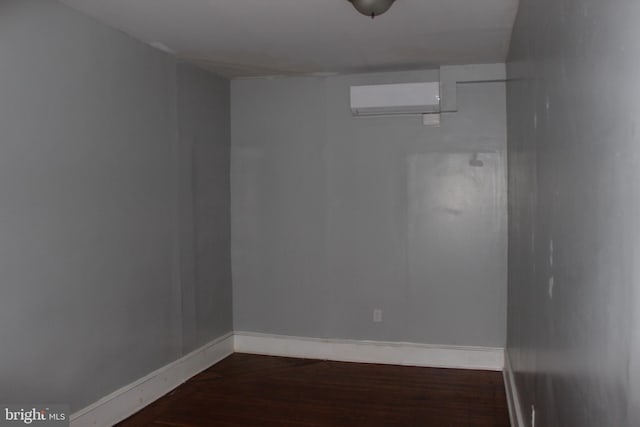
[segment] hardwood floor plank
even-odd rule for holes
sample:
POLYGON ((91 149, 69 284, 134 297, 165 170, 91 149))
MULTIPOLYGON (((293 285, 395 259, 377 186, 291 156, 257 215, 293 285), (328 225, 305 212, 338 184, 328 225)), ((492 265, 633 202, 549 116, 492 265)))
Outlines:
POLYGON ((502 375, 498 372, 410 367, 323 361, 240 354, 234 354, 186 383, 120 424, 121 427, 147 426, 165 427, 236 426, 296 426, 300 427, 341 426, 368 426, 509 427, 509 422, 502 375))

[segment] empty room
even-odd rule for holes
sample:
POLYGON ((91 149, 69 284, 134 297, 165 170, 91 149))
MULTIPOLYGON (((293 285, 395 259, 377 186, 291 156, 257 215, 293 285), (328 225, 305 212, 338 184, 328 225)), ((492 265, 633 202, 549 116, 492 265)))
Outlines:
POLYGON ((640 37, 639 0, 0 0, 0 426, 155 427, 245 426, 634 427, 640 424, 640 37))

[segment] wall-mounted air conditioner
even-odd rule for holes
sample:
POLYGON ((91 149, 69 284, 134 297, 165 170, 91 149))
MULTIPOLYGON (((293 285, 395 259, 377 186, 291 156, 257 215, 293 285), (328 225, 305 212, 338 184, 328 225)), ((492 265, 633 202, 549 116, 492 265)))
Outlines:
POLYGON ((398 115, 440 113, 440 82, 427 82, 425 83, 413 83, 355 86, 351 86, 351 109, 354 116, 398 115))

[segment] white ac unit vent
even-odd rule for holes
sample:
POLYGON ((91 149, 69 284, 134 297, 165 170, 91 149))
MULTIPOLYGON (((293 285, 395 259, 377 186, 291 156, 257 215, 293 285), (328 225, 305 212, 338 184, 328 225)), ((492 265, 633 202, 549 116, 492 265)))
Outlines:
POLYGON ((440 112, 440 82, 427 82, 425 83, 413 83, 355 86, 351 86, 351 109, 354 116, 399 115, 436 113, 440 112))

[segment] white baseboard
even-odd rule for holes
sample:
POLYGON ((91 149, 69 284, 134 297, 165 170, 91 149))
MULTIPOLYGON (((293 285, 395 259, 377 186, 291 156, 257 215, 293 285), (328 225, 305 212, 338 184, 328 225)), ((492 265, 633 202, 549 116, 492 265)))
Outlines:
POLYGON ((215 364, 233 353, 234 339, 233 334, 229 333, 213 341, 175 361, 116 391, 70 416, 70 427, 97 427, 110 426, 127 418, 172 390, 192 377, 215 364))
POLYGON ((510 419, 512 427, 525 427, 524 419, 522 411, 521 403, 515 381, 514 375, 508 355, 508 352, 505 351, 505 360, 504 365, 505 365, 503 373, 510 419))
POLYGON ((411 343, 326 339, 298 337, 252 333, 248 332, 236 332, 234 343, 235 352, 340 361, 430 367, 488 370, 501 371, 504 366, 504 348, 498 348, 430 345, 411 343))

